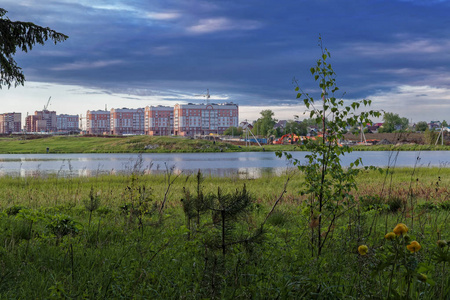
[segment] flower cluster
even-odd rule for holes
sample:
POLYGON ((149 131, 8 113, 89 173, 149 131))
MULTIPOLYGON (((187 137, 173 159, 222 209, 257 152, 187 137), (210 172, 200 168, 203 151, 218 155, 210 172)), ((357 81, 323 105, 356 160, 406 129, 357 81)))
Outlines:
MULTIPOLYGON (((393 230, 393 232, 390 232, 385 235, 385 239, 389 240, 393 240, 397 238, 398 236, 402 236, 404 240, 404 241, 409 242, 410 238, 408 234, 407 233, 409 229, 408 228, 405 224, 401 223, 398 223, 393 230)), ((421 246, 417 241, 413 241, 408 245, 406 246, 408 250, 412 253, 418 252, 421 248, 421 246)), ((438 242, 439 245, 446 241, 440 241, 441 243, 438 242)))

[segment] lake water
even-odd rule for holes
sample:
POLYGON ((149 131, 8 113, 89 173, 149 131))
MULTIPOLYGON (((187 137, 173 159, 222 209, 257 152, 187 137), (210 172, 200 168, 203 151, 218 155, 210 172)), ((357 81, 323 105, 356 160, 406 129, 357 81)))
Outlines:
MULTIPOLYGON (((172 168, 175 173, 195 173, 199 168, 205 176, 235 176, 252 178, 259 177, 264 173, 270 173, 279 175, 293 166, 284 158, 279 158, 272 152, 243 152, 239 153, 180 153, 158 154, 29 154, 0 154, 0 175, 19 176, 35 176, 53 174, 60 176, 96 176, 102 174, 114 174, 131 172, 137 170, 147 173, 163 173, 168 168, 172 168)), ((410 151, 399 152, 381 151, 363 151, 348 154, 342 158, 343 165, 347 166, 360 156, 364 165, 371 165, 381 167, 391 166, 446 167, 450 167, 450 151, 424 151, 420 152, 410 151)), ((304 163, 306 152, 292 152, 293 157, 304 163)))

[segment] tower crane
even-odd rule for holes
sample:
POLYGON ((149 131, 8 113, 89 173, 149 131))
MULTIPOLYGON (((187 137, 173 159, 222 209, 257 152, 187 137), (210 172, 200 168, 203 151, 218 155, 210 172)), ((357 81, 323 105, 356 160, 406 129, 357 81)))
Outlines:
POLYGON ((206 103, 208 106, 210 97, 209 89, 208 88, 206 94, 194 95, 197 96, 201 96, 206 98, 206 103))
POLYGON ((44 104, 44 109, 42 110, 47 110, 51 99, 51 96, 50 96, 46 104, 45 106, 44 104))

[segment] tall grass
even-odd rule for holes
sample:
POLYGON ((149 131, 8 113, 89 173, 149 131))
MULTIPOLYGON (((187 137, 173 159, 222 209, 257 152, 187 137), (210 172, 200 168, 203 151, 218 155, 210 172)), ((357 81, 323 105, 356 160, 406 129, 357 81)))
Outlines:
POLYGON ((163 175, 125 175, 70 178, 49 177, 0 177, 0 298, 44 299, 79 298, 100 299, 136 298, 147 299, 199 298, 254 299, 385 299, 391 277, 390 298, 448 299, 450 292, 449 271, 435 257, 438 253, 437 240, 449 240, 450 197, 449 192, 450 170, 435 168, 392 168, 386 181, 386 173, 364 172, 358 176, 358 190, 355 194, 360 204, 342 217, 332 230, 332 241, 319 259, 311 257, 310 231, 313 226, 305 198, 297 193, 304 180, 302 174, 292 174, 281 201, 272 214, 268 215, 285 186, 286 177, 268 176, 256 179, 206 177, 201 185, 204 195, 217 195, 219 187, 223 195, 231 195, 245 186, 253 202, 243 214, 226 228, 230 244, 222 255, 217 215, 221 207, 211 204, 208 212, 202 214, 198 225, 188 228, 182 202, 188 189, 193 196, 198 192, 195 176, 178 176, 170 190, 162 219, 153 208, 161 204, 167 189, 167 178, 163 175), (399 221, 409 225, 409 239, 418 241, 423 248, 412 257, 417 264, 414 270, 427 275, 427 281, 411 280, 408 293, 402 264, 391 275, 390 242, 383 238, 399 221), (357 250, 361 243, 368 246, 368 255, 360 255, 357 250), (142 187, 146 188, 148 205, 142 206, 142 187), (99 205, 89 206, 95 197, 99 205), (415 201, 409 201, 412 193, 415 201), (390 190, 390 194, 380 192, 390 190))

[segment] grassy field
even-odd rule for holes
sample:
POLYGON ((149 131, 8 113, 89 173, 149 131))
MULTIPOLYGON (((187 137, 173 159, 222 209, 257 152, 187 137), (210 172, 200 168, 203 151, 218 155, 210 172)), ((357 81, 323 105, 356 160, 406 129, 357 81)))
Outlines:
POLYGON ((49 153, 142 153, 185 152, 222 152, 245 151, 263 151, 292 150, 298 149, 298 146, 290 145, 267 145, 263 148, 256 145, 246 147, 219 141, 215 142, 214 141, 176 137, 124 136, 95 137, 85 136, 37 136, 19 137, 15 136, 13 137, 4 137, 0 138, 0 153, 12 154, 19 153, 46 153, 49 147, 49 153))
MULTIPOLYGON (((46 153, 48 148, 50 153, 138 153, 142 152, 147 153, 178 152, 228 152, 245 151, 249 152, 268 151, 300 151, 304 149, 298 145, 264 145, 261 147, 257 145, 252 145, 247 147, 224 142, 192 139, 179 137, 154 137, 146 136, 110 137, 70 136, 19 136, 9 137, 0 137, 0 153, 9 154, 18 154, 29 153, 33 154, 42 153, 46 153)), ((431 150, 450 150, 450 146, 436 146, 411 144, 398 145, 360 146, 353 147, 358 151, 382 150, 387 151, 398 150, 402 151, 431 150)))
POLYGON ((450 295, 450 277, 447 269, 450 257, 448 246, 438 247, 437 240, 450 240, 450 169, 426 168, 397 168, 381 173, 372 171, 363 172, 357 177, 358 191, 353 191, 357 203, 349 207, 336 224, 321 257, 314 256, 311 230, 316 225, 308 209, 309 198, 298 193, 304 184, 303 174, 289 173, 284 176, 249 179, 208 177, 199 182, 197 176, 179 176, 169 173, 164 176, 135 175, 64 178, 55 177, 0 177, 0 299, 120 299, 360 299, 385 299, 389 293, 391 299, 448 299, 450 295), (408 236, 401 235, 389 240, 383 237, 400 222, 409 226, 408 236), (421 244, 420 252, 410 252, 406 246, 414 240, 421 244), (357 250, 361 245, 367 246, 367 252, 357 250))

